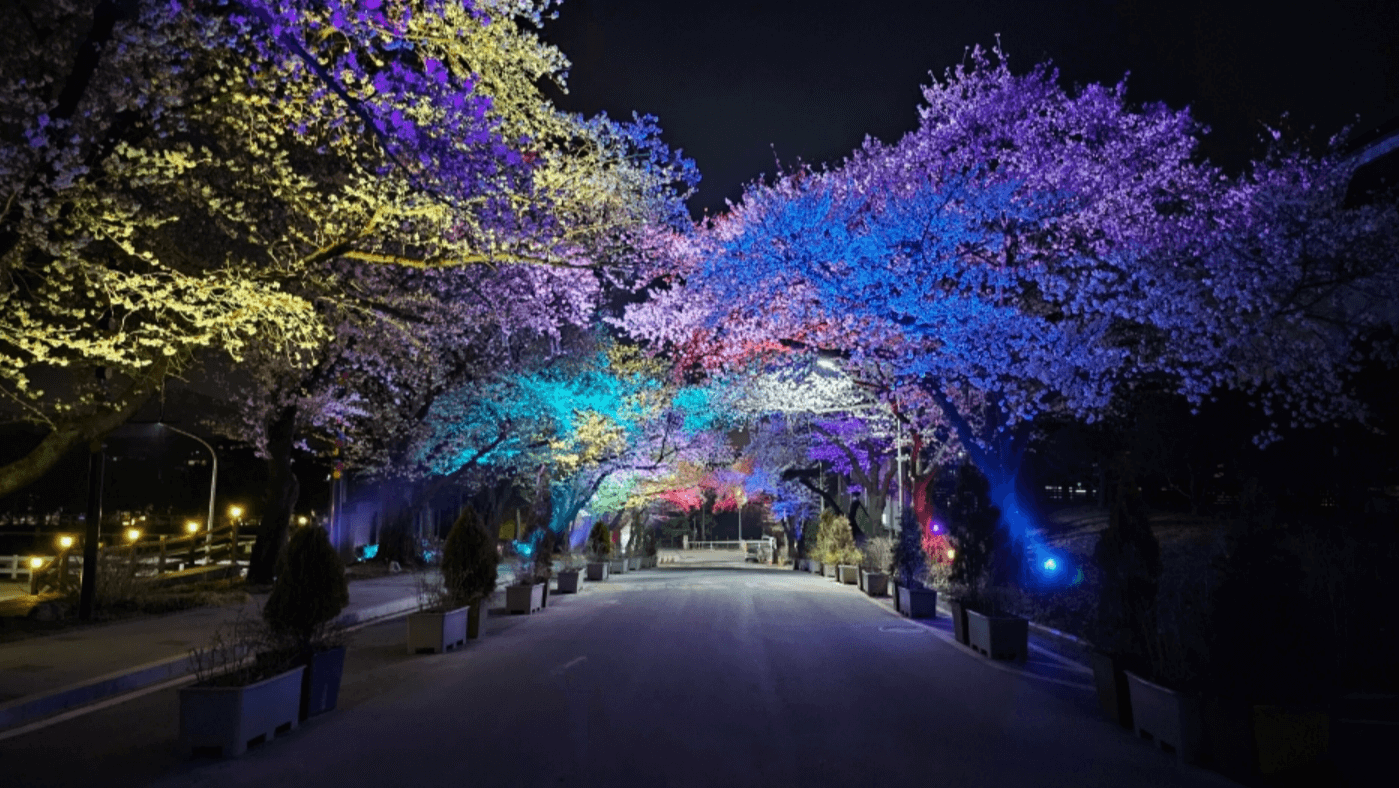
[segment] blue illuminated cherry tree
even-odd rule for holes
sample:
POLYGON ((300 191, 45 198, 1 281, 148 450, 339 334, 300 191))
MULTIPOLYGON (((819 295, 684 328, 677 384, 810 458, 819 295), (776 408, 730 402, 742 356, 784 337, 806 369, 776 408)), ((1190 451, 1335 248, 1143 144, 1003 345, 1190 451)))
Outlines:
POLYGON ((800 345, 833 352, 852 373, 873 364, 892 371, 896 389, 916 387, 936 403, 944 421, 990 480, 992 500, 1019 533, 1034 516, 1019 470, 1034 420, 1048 414, 1094 421, 1119 392, 1141 386, 1165 387, 1198 402, 1222 388, 1239 388, 1302 424, 1357 414, 1344 389, 1352 340, 1395 318, 1380 308, 1395 292, 1396 221, 1393 207, 1344 208, 1347 164, 1332 155, 1315 158, 1281 148, 1242 177, 1229 177, 1197 156, 1198 129, 1187 113, 1159 105, 1129 106, 1124 84, 1065 91, 1048 65, 1013 75, 1002 56, 979 50, 925 90, 919 128, 893 145, 870 140, 837 168, 798 170, 747 188, 743 201, 680 247, 675 278, 627 315, 634 334, 660 345, 708 355, 697 366, 720 369, 800 345))

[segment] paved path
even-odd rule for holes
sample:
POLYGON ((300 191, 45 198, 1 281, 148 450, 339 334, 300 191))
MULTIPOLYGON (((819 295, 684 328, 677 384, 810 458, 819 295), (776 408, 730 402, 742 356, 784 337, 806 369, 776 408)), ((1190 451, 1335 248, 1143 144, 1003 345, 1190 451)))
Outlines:
MULTIPOLYGON (((206 644, 217 628, 241 616, 257 616, 265 600, 266 594, 252 596, 245 604, 195 609, 172 614, 72 628, 58 633, 0 644, 0 732, 91 701, 185 674, 188 649, 206 644)), ((341 617, 349 623, 394 615, 416 607, 417 581, 413 575, 402 574, 350 583, 350 604, 341 617)))
POLYGON ((433 656, 406 655, 401 620, 362 629, 350 652, 340 709, 229 762, 192 759, 177 746, 177 693, 164 690, 0 743, 0 762, 19 785, 204 786, 334 785, 637 786, 803 786, 930 785, 973 786, 1232 786, 1210 772, 1181 765, 1098 717, 1092 693, 1062 658, 1043 657, 1039 677, 989 662, 947 639, 943 631, 907 621, 848 587, 792 570, 659 568, 586 585, 580 595, 551 595, 549 609, 532 616, 491 615, 483 637, 457 652, 433 656))

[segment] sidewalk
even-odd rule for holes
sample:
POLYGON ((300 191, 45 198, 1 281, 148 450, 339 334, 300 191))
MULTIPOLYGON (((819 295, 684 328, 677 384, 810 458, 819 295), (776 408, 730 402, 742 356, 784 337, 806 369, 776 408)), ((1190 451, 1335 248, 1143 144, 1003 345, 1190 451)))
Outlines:
MULTIPOLYGON (((190 672, 188 649, 204 645, 219 626, 242 615, 257 616, 267 595, 261 593, 242 605, 197 609, 162 616, 95 625, 0 645, 0 732, 68 710, 185 676, 190 672)), ((407 573, 349 583, 350 602, 340 619, 345 625, 355 625, 408 612, 417 608, 417 585, 414 575, 407 573)))

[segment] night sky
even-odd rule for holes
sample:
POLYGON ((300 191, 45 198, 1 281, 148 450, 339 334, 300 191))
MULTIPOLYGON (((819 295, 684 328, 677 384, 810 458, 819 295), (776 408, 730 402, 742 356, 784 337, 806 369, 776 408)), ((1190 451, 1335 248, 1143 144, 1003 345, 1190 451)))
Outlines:
POLYGON ((920 85, 962 59, 966 46, 993 43, 998 32, 1015 72, 1052 58, 1066 83, 1115 82, 1130 70, 1129 99, 1189 107, 1212 128, 1205 153, 1226 166, 1236 167, 1258 152, 1262 122, 1277 124, 1284 112, 1291 113, 1285 125, 1299 134, 1322 141, 1348 123, 1363 131, 1399 115, 1399 4, 1390 0, 1347 0, 1319 3, 1105 0, 866 0, 839 4, 817 0, 712 0, 685 4, 652 0, 567 0, 544 34, 573 60, 565 109, 626 118, 635 110, 659 116, 667 141, 695 159, 705 179, 691 205, 694 212, 722 210, 725 199, 738 199, 743 183, 775 169, 774 153, 784 163, 838 161, 868 134, 890 142, 915 127, 920 85))

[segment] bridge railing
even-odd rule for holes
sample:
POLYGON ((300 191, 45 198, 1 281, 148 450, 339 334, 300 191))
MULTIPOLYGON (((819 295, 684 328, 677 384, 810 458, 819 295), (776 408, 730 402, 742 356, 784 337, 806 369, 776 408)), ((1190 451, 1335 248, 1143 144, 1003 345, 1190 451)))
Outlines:
MULTIPOLYGON (((152 577, 197 566, 216 564, 246 565, 256 535, 253 529, 241 529, 236 524, 205 532, 177 537, 160 536, 123 544, 99 546, 99 562, 112 559, 132 564, 130 570, 138 577, 152 577)), ((73 545, 60 551, 57 556, 41 558, 42 566, 29 568, 30 594, 36 594, 51 590, 63 592, 75 590, 81 576, 83 552, 80 540, 75 540, 73 545)), ((5 569, 0 565, 0 575, 5 569)), ((12 577, 17 573, 11 568, 12 577)))

